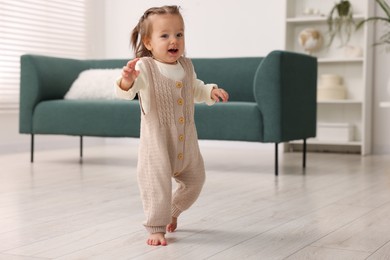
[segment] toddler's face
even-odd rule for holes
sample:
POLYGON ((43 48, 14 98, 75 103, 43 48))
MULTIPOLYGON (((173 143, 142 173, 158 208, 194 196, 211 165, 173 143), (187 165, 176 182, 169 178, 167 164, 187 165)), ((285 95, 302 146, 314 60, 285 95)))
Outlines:
POLYGON ((144 43, 147 48, 152 54, 155 59, 161 62, 165 63, 172 64, 176 63, 179 58, 183 55, 185 47, 184 30, 184 25, 182 20, 180 16, 168 14, 162 15, 153 15, 149 17, 151 23, 152 31, 150 37, 145 39, 144 43))

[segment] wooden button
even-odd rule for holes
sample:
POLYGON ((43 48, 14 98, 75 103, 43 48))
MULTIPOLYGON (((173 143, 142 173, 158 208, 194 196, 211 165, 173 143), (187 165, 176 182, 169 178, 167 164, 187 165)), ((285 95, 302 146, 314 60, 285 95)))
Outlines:
POLYGON ((182 124, 184 124, 185 120, 184 117, 180 117, 179 119, 179 123, 182 124))
POLYGON ((182 88, 183 86, 182 82, 176 82, 176 87, 178 88, 182 88))
POLYGON ((179 98, 177 101, 178 105, 183 105, 184 101, 182 98, 179 98))
POLYGON ((179 141, 182 141, 180 142, 184 141, 184 135, 179 135, 179 141))
POLYGON ((184 156, 183 155, 182 153, 179 153, 177 157, 179 160, 182 160, 184 156))

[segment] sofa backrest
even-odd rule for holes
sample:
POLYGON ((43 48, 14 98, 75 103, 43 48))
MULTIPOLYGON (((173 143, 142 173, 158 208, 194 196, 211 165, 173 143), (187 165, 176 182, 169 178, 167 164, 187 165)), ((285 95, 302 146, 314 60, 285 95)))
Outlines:
MULTIPOLYGON (((191 58, 198 79, 202 80, 205 83, 214 83, 228 91, 230 97, 229 101, 246 101, 253 102, 255 101, 253 89, 254 80, 256 72, 263 58, 261 57, 241 57, 239 58, 191 58)), ((122 60, 91 60, 87 61, 91 68, 120 68, 126 64, 127 60, 120 59, 122 60)))
POLYGON ((192 59, 193 64, 198 78, 206 83, 214 83, 228 91, 230 101, 242 101, 255 102, 253 86, 256 72, 263 58, 261 57, 245 57, 243 58, 196 58, 192 59))
POLYGON ((89 69, 108 69, 121 68, 126 65, 129 60, 123 59, 106 59, 102 60, 88 60, 84 61, 88 64, 89 69))

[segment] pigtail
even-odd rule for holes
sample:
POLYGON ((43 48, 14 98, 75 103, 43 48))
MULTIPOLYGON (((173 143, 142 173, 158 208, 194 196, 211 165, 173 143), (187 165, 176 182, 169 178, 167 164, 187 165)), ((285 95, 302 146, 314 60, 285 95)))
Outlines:
POLYGON ((134 50, 135 57, 140 57, 139 55, 140 49, 141 45, 140 47, 141 42, 141 40, 139 44, 138 40, 140 32, 139 23, 138 23, 136 27, 132 30, 131 37, 130 41, 132 49, 134 50))
POLYGON ((142 16, 137 25, 133 30, 131 34, 131 36, 130 43, 134 51, 134 55, 138 58, 147 56, 151 58, 152 54, 146 47, 143 42, 143 38, 147 37, 149 28, 146 20, 147 16, 145 15, 143 16, 142 16))

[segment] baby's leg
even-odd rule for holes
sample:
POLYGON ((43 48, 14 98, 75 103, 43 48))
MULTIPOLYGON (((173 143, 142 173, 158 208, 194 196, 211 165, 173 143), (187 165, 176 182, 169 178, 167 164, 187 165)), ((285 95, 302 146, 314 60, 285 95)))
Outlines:
POLYGON ((177 219, 182 212, 187 209, 195 202, 199 195, 203 186, 205 179, 205 174, 204 167, 200 167, 195 171, 186 171, 175 177, 176 182, 178 183, 178 187, 173 195, 172 204, 172 219, 171 223, 167 227, 167 231, 172 232, 176 230, 177 226, 177 219))
POLYGON ((177 226, 177 217, 172 217, 172 219, 171 223, 167 225, 166 230, 169 232, 174 232, 176 230, 177 226))
POLYGON ((149 239, 148 237, 147 244, 149 245, 156 246, 163 245, 161 246, 166 246, 167 244, 167 242, 165 238, 165 233, 153 233, 155 234, 150 234, 149 239))
POLYGON ((166 227, 171 221, 172 180, 170 175, 156 169, 152 172, 149 168, 145 167, 140 169, 144 171, 138 171, 138 179, 141 196, 146 219, 143 224, 150 235, 147 240, 147 244, 152 245, 167 245, 165 238, 166 227))

